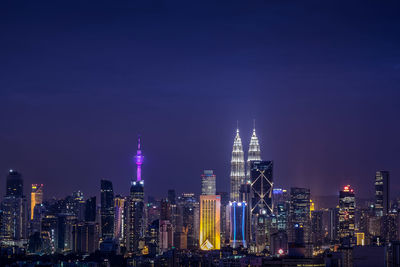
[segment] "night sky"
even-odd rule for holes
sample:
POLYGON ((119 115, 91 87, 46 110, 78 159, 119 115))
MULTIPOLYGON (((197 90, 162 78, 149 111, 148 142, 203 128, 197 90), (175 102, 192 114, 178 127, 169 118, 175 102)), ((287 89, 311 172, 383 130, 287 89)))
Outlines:
POLYGON ((10 167, 19 171, 24 175, 26 193, 31 183, 45 183, 45 197, 62 197, 79 189, 87 196, 99 194, 101 178, 111 179, 116 193, 128 194, 130 180, 135 174, 134 157, 137 135, 141 134, 144 157, 143 175, 147 195, 164 196, 169 188, 175 188, 178 192, 200 192, 200 175, 204 169, 214 169, 217 176, 217 191, 228 191, 231 154, 237 119, 244 147, 247 152, 254 118, 264 160, 274 160, 275 185, 287 188, 294 186, 310 187, 313 195, 335 195, 344 184, 351 184, 359 196, 372 198, 375 170, 383 169, 391 171, 391 193, 398 195, 400 183, 400 5, 394 1, 253 1, 122 1, 118 4, 104 1, 88 2, 61 1, 39 2, 0 1, 0 195, 5 194, 5 178, 10 167))

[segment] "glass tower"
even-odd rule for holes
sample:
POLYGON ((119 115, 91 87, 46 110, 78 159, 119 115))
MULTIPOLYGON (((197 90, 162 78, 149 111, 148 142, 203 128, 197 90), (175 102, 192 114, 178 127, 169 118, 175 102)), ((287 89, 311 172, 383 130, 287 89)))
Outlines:
POLYGON ((390 207, 389 186, 389 172, 387 171, 378 171, 376 172, 375 181, 375 207, 376 215, 379 216, 383 216, 388 214, 389 212, 390 207))
POLYGON ((114 234, 114 196, 112 182, 107 180, 101 180, 101 233, 102 239, 103 241, 108 238, 113 238, 114 234))
POLYGON ((346 239, 349 241, 354 236, 355 228, 355 197, 354 190, 348 184, 343 190, 339 192, 339 237, 341 242, 343 243, 343 240, 346 239))
POLYGON ((216 193, 216 176, 213 172, 213 170, 204 170, 204 172, 201 176, 201 187, 202 195, 215 195, 216 193))

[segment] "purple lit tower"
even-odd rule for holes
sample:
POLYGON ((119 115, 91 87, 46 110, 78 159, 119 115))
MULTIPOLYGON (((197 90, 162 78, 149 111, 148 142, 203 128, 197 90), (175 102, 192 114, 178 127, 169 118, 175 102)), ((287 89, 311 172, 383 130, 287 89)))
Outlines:
POLYGON ((138 142, 137 153, 135 157, 135 161, 137 166, 137 181, 141 181, 141 166, 143 162, 144 156, 142 155, 141 146, 141 140, 139 135, 138 140, 138 142))
POLYGON ((127 247, 129 252, 136 254, 140 254, 139 242, 144 238, 145 221, 144 214, 144 181, 141 176, 141 167, 144 158, 142 154, 141 147, 141 140, 138 136, 138 144, 137 153, 135 157, 135 162, 137 166, 137 176, 136 181, 132 178, 130 192, 130 196, 128 216, 128 234, 127 247))

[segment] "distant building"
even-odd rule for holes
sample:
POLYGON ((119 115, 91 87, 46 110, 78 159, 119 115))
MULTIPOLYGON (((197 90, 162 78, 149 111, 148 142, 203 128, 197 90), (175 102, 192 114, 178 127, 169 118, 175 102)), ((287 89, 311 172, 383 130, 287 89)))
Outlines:
POLYGON ((272 194, 273 190, 273 161, 252 161, 251 168, 251 194, 252 198, 251 205, 251 211, 253 215, 260 214, 264 214, 271 215, 273 212, 272 194))
POLYGON ((216 177, 212 170, 204 170, 203 174, 201 176, 201 189, 202 195, 215 195, 216 193, 216 177))
POLYGON ((13 196, 5 196, 2 203, 3 219, 3 228, 1 232, 1 240, 11 240, 18 241, 27 238, 27 224, 29 215, 28 214, 27 203, 25 197, 17 197, 13 196))
POLYGON ((128 231, 128 247, 130 252, 139 252, 139 242, 144 236, 145 223, 144 218, 144 184, 143 180, 139 181, 132 182, 130 193, 129 211, 128 218, 128 222, 127 222, 129 226, 128 231))
POLYGON ((175 205, 176 203, 176 194, 174 189, 169 189, 168 192, 168 200, 171 204, 175 205))
POLYGON ((3 215, 2 221, 3 227, 0 232, 0 239, 4 240, 15 241, 19 241, 27 238, 27 225, 29 216, 28 212, 26 199, 23 193, 23 180, 21 174, 14 170, 10 170, 6 178, 6 194, 3 199, 1 207, 3 215))
POLYGON ((159 229, 159 248, 161 252, 165 252, 172 248, 174 245, 174 235, 173 226, 169 220, 160 220, 159 229))
POLYGON ((221 200, 219 195, 200 195, 200 234, 199 241, 200 249, 205 250, 209 250, 220 249, 220 202, 221 200))
POLYGON ((32 188, 31 195, 31 209, 30 220, 33 220, 34 216, 35 206, 38 205, 42 204, 43 200, 43 184, 32 184, 31 190, 32 188))
POLYGON ((312 211, 311 216, 311 227, 312 239, 312 243, 315 245, 313 246, 321 247, 324 242, 324 238, 323 219, 323 211, 312 211))
POLYGON ((11 197, 22 197, 24 196, 23 191, 23 182, 22 175, 16 171, 14 170, 9 170, 6 181, 6 196, 11 197))
POLYGON ((194 249, 198 247, 199 233, 198 235, 199 227, 199 219, 198 215, 199 211, 199 203, 195 197, 194 193, 183 193, 178 199, 178 204, 177 202, 179 212, 182 222, 181 226, 184 232, 187 232, 186 236, 187 240, 186 244, 188 249, 194 249))
POLYGON ((355 196, 353 188, 352 189, 350 185, 346 185, 343 190, 339 192, 339 236, 341 243, 355 244, 354 240, 352 240, 355 236, 355 196))
POLYGON ((99 225, 94 222, 79 222, 72 225, 73 245, 73 251, 79 253, 88 253, 86 254, 94 253, 98 249, 99 241, 99 225))
POLYGON ((375 207, 376 215, 379 216, 383 216, 389 213, 390 205, 390 197, 389 192, 390 194, 389 183, 389 172, 387 171, 378 171, 376 172, 375 181, 375 207))
POLYGON ((114 194, 113 189, 112 182, 107 180, 101 180, 101 236, 103 241, 109 238, 113 239, 114 233, 114 194))
POLYGON ((87 199, 85 203, 85 221, 90 222, 95 222, 96 220, 96 196, 95 196, 87 199))
POLYGON ((127 203, 126 198, 123 197, 118 195, 114 199, 114 237, 119 243, 123 243, 125 238, 125 226, 124 228, 126 217, 125 210, 125 204, 127 203))
POLYGON ((132 180, 131 183, 130 194, 130 198, 129 202, 127 227, 128 231, 127 246, 129 252, 138 253, 141 251, 140 241, 144 239, 146 226, 145 223, 144 196, 144 181, 141 175, 141 167, 143 163, 144 159, 141 148, 141 140, 139 136, 137 146, 137 153, 135 157, 135 161, 137 168, 137 175, 136 181, 132 180))
POLYGON ((291 188, 290 193, 290 208, 288 228, 288 238, 290 243, 296 242, 298 246, 299 240, 303 240, 304 244, 307 248, 306 254, 311 257, 310 250, 308 246, 312 243, 311 237, 310 204, 310 189, 304 188, 291 188))
POLYGON ((245 211, 249 208, 247 202, 230 202, 230 239, 230 243, 233 248, 236 248, 242 246, 247 248, 247 240, 246 239, 249 225, 246 224, 247 220, 246 216, 249 214, 245 211))

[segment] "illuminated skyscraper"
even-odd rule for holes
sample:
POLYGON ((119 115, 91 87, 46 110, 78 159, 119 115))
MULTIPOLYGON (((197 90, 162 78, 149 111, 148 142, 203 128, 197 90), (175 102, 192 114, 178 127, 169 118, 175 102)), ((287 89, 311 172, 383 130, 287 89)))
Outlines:
POLYGON ((124 227, 125 221, 125 206, 126 200, 125 198, 118 195, 114 199, 114 238, 120 242, 121 243, 123 242, 125 235, 124 227))
POLYGON ((231 166, 230 181, 230 197, 231 201, 240 201, 239 196, 240 186, 244 183, 245 175, 244 153, 243 152, 242 142, 239 133, 239 129, 237 129, 236 134, 234 141, 232 155, 231 166))
POLYGON ((178 204, 181 216, 182 223, 182 227, 187 233, 187 246, 190 250, 198 247, 199 233, 198 235, 199 228, 198 224, 199 224, 198 218, 199 208, 199 203, 195 197, 194 193, 183 193, 178 199, 178 204))
POLYGON ((236 248, 240 246, 247 247, 247 231, 248 233, 247 227, 250 227, 247 223, 247 219, 248 213, 245 211, 249 208, 246 202, 230 202, 230 239, 230 243, 233 248, 236 248))
POLYGON ((251 208, 252 214, 265 214, 269 215, 273 213, 272 195, 273 189, 273 161, 251 161, 251 175, 250 179, 252 194, 252 202, 251 208))
POLYGON ((113 187, 111 181, 105 180, 101 180, 101 236, 103 241, 108 238, 113 238, 114 230, 114 198, 113 187))
POLYGON ((343 243, 345 239, 348 244, 355 235, 355 197, 354 190, 348 184, 339 194, 339 239, 343 243))
POLYGON ((204 172, 201 176, 201 187, 202 195, 215 195, 216 193, 216 176, 213 172, 213 170, 204 170, 204 172))
POLYGON ((130 197, 128 213, 128 240, 127 238, 128 251, 135 253, 140 253, 139 242, 144 236, 145 229, 144 210, 144 181, 141 176, 141 166, 145 157, 142 155, 141 146, 141 140, 139 136, 138 141, 137 153, 135 157, 135 161, 137 166, 137 175, 136 180, 131 180, 130 197))
POLYGON ((3 211, 3 229, 1 229, 1 234, 0 239, 5 240, 14 240, 16 241, 27 238, 27 221, 29 217, 27 210, 27 205, 25 196, 23 194, 23 180, 21 174, 13 170, 9 170, 6 180, 6 194, 3 200, 1 207, 3 211))
POLYGON ((246 179, 249 180, 250 180, 251 167, 251 161, 260 161, 261 159, 260 145, 259 144, 258 138, 256 135, 255 124, 253 130, 249 146, 247 162, 246 179))
POLYGON ((302 239, 306 243, 311 242, 311 238, 310 203, 310 189, 302 188, 291 188, 290 195, 290 208, 288 228, 288 234, 289 242, 295 242, 297 237, 298 240, 302 239), (301 238, 297 235, 300 233, 305 235, 301 238), (297 231, 300 227, 303 231, 297 231))
POLYGON ((387 171, 378 171, 376 172, 375 181, 375 196, 376 200, 375 203, 375 207, 376 215, 379 216, 383 216, 389 213, 390 206, 389 187, 389 172, 387 171))
POLYGON ((211 250, 220 249, 220 202, 221 200, 219 195, 200 195, 200 231, 199 244, 201 250, 211 250))
POLYGON ((33 220, 34 216, 35 206, 37 205, 41 205, 43 201, 43 184, 32 184, 31 199, 31 209, 30 220, 33 220))

